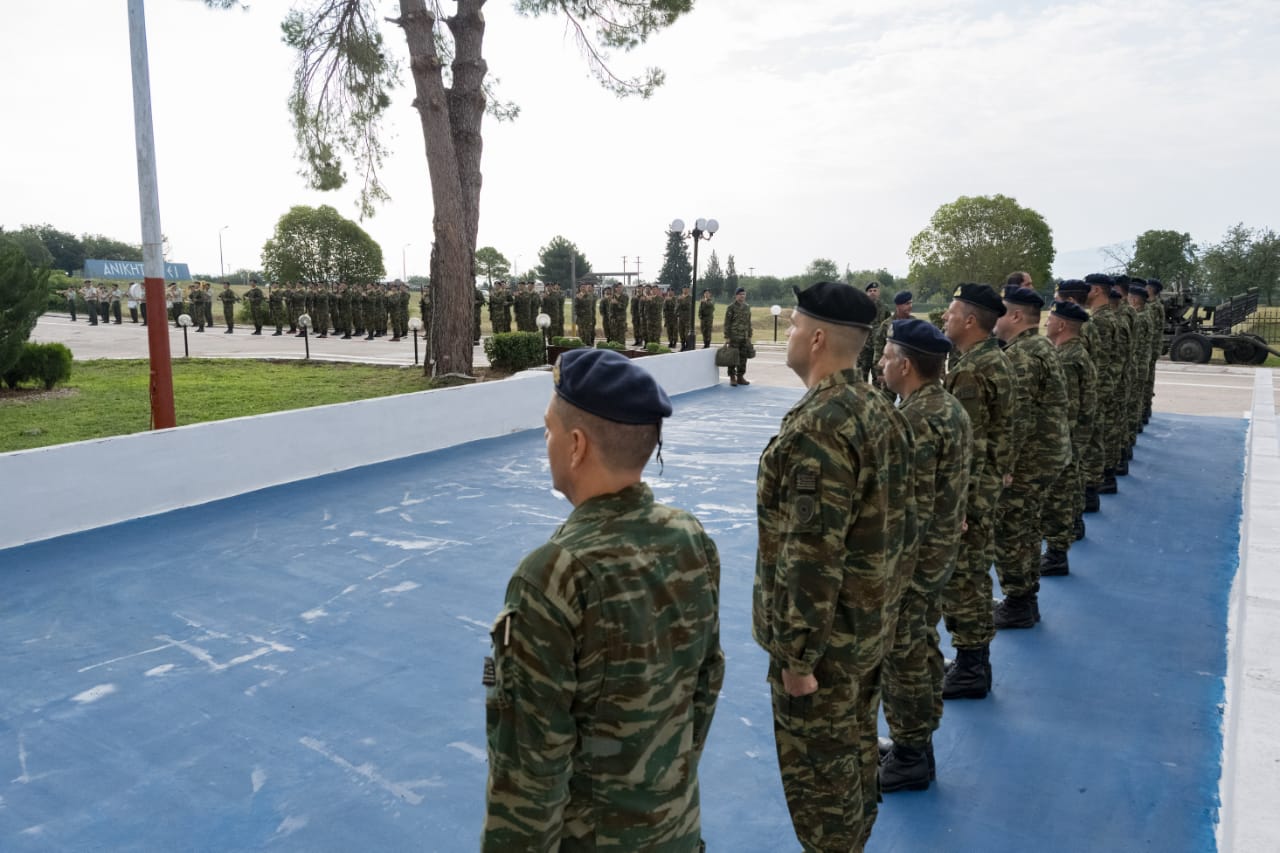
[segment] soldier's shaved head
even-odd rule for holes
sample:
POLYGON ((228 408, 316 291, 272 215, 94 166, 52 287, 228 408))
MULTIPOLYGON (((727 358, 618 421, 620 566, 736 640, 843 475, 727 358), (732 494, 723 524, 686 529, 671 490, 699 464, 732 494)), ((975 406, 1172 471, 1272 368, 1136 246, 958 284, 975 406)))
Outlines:
POLYGON ((554 397, 551 403, 551 411, 566 431, 581 430, 599 452, 601 460, 607 467, 615 471, 632 471, 644 468, 656 447, 660 436, 660 427, 656 424, 631 425, 618 423, 597 416, 578 408, 559 397, 554 397))

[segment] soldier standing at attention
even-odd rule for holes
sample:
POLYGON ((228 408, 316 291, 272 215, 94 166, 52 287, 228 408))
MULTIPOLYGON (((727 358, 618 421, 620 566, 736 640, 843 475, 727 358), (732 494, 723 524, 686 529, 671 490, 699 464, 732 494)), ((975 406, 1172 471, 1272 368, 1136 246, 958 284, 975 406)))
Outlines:
POLYGON ((253 280, 249 289, 246 293, 245 299, 248 301, 250 310, 251 317, 255 330, 252 334, 257 335, 261 335, 264 318, 263 313, 263 305, 264 297, 257 280, 253 280))
POLYGON ((842 283, 820 282, 798 293, 788 332, 787 363, 809 390, 787 414, 760 458, 757 489, 758 549, 753 598, 753 636, 768 654, 775 736, 784 792, 798 839, 806 851, 862 851, 875 818, 877 753, 875 716, 881 665, 898 602, 890 601, 899 562, 914 539, 914 503, 909 471, 910 431, 903 416, 859 376, 854 366, 875 321, 876 308, 866 295, 842 283))
POLYGON ((485 307, 486 302, 484 292, 477 286, 473 286, 473 345, 479 345, 481 338, 482 309, 485 307))
POLYGON ((691 349, 696 349, 696 341, 692 327, 693 317, 692 288, 685 288, 675 300, 675 310, 677 321, 678 340, 680 345, 680 351, 685 351, 691 349))
POLYGON ((279 289, 274 287, 269 282, 267 293, 267 303, 270 315, 270 322, 276 327, 273 336, 279 336, 283 334, 284 314, 284 302, 279 289))
MULTIPOLYGON (((74 286, 70 286, 63 291, 63 295, 67 303, 67 308, 72 322, 77 322, 77 307, 76 302, 77 294, 74 286)), ((84 282, 87 286, 88 281, 84 282)))
POLYGON ((1163 286, 1159 279, 1147 278, 1148 299, 1146 310, 1152 314, 1150 321, 1153 329, 1152 348, 1143 415, 1143 425, 1150 421, 1153 400, 1156 365, 1163 351, 1165 320, 1165 312, 1161 297, 1163 286))
POLYGON ((225 333, 229 334, 233 333, 234 325, 235 307, 235 303, 241 300, 231 289, 230 284, 224 282, 222 292, 218 295, 222 303, 224 319, 227 326, 225 333))
POLYGON ((677 305, 673 291, 669 286, 663 297, 662 308, 663 325, 667 337, 668 347, 672 349, 676 348, 676 341, 678 330, 677 305))
POLYGON ((115 324, 122 324, 121 300, 123 299, 124 293, 118 285, 114 285, 109 295, 111 315, 115 324))
POLYGON ((1108 293, 1108 299, 1115 322, 1117 347, 1117 357, 1120 363, 1119 381, 1115 389, 1116 405, 1114 422, 1110 426, 1109 437, 1111 448, 1112 468, 1116 476, 1126 476, 1128 472, 1128 462, 1131 457, 1127 420, 1128 403, 1132 396, 1134 379, 1135 330, 1134 313, 1127 303, 1126 298, 1129 276, 1119 275, 1108 293))
POLYGON ((879 323, 873 333, 872 351, 874 358, 871 366, 872 384, 884 391, 891 403, 896 401, 896 395, 884 385, 880 363, 893 321, 911 318, 911 312, 913 305, 913 296, 911 292, 906 290, 895 293, 893 314, 879 323))
MULTIPOLYGON (((1089 288, 1086 303, 1099 344, 1098 350, 1090 352, 1098 377, 1098 416, 1095 423, 1086 475, 1088 484, 1093 486, 1093 495, 1114 494, 1118 491, 1115 472, 1111 460, 1111 428, 1116 419, 1118 390, 1121 380, 1121 361, 1118 355, 1119 341, 1119 329, 1116 317, 1110 306, 1109 292, 1114 280, 1108 275, 1094 272, 1083 279, 1089 288)), ((1090 511, 1090 496, 1086 494, 1086 511, 1090 511)))
POLYGON ((1012 416, 1016 378, 1012 365, 992 334, 998 319, 1007 311, 1004 304, 990 285, 966 283, 958 286, 944 317, 944 332, 962 355, 946 376, 944 385, 969 415, 973 441, 965 520, 954 572, 943 588, 942 605, 945 623, 957 652, 956 662, 944 672, 943 699, 985 699, 991 687, 990 642, 994 637, 991 568, 994 544, 994 523, 1006 473, 1012 470, 1012 416))
MULTIPOLYGON (((637 285, 631 297, 630 303, 631 319, 634 335, 633 346, 641 346, 645 335, 644 308, 644 291, 642 286, 637 285)), ((625 344, 625 339, 620 342, 625 344)))
MULTIPOLYGON (((880 353, 874 350, 874 334, 869 336, 863 352, 859 354, 857 366, 865 380, 870 376, 879 357, 880 353)), ((876 307, 876 316, 872 326, 873 331, 890 316, 890 312, 880 301, 880 282, 872 281, 867 284, 865 288, 866 293, 876 307)))
POLYGON ((1033 628, 1040 618, 1038 605, 1040 546, 1043 536, 1039 521, 1046 493, 1058 479, 1071 458, 1067 393, 1061 365, 1053 345, 1038 332, 1043 299, 1032 289, 1022 288, 1004 298, 1007 311, 997 322, 996 332, 1017 375, 1012 442, 1014 450, 1013 468, 1006 480, 996 524, 996 569, 1005 598, 993 610, 995 628, 1033 628))
POLYGON ((190 314, 197 324, 196 332, 204 332, 205 328, 205 316, 204 305, 205 293, 201 288, 199 282, 194 282, 189 291, 188 298, 190 314))
POLYGON ((972 455, 972 433, 969 418, 957 399, 944 390, 941 380, 952 344, 933 324, 917 318, 893 319, 879 365, 887 389, 901 399, 899 408, 909 424, 913 438, 912 476, 914 483, 917 547, 912 575, 904 581, 892 645, 887 649, 882 678, 884 712, 891 739, 878 771, 881 792, 927 789, 934 774, 932 734, 939 726, 943 710, 942 692, 944 669, 937 626, 942 617, 941 594, 954 569, 964 519, 972 455))
POLYGON ((331 327, 330 294, 328 285, 322 283, 315 286, 313 290, 313 329, 318 331, 317 338, 326 338, 331 327))
POLYGON ((1150 358, 1153 335, 1159 333, 1153 327, 1154 315, 1146 310, 1148 297, 1146 279, 1134 278, 1128 288, 1127 303, 1134 312, 1135 346, 1134 360, 1136 377, 1128 417, 1131 447, 1136 443, 1137 435, 1143 431, 1144 415, 1146 407, 1146 394, 1152 362, 1150 358))
POLYGON ((710 290, 704 290, 699 306, 699 318, 703 343, 703 348, 708 348, 712 336, 715 312, 715 304, 710 290))
POLYGON ((82 290, 82 295, 86 303, 86 311, 90 325, 95 326, 99 324, 98 315, 98 293, 91 280, 85 280, 82 290))
POLYGON ((1056 302, 1046 323, 1046 336, 1055 346, 1063 372, 1067 395, 1067 419, 1069 427, 1071 453, 1069 462, 1047 493, 1042 515, 1042 528, 1047 548, 1040 561, 1040 576, 1064 576, 1069 574, 1068 552, 1072 542, 1083 536, 1084 480, 1084 461, 1089 449, 1097 405, 1097 374, 1080 331, 1089 320, 1089 314, 1080 306, 1071 302, 1056 302))
POLYGON ((737 367, 727 368, 731 386, 750 385, 744 375, 749 353, 753 353, 751 311, 746 302, 746 290, 740 287, 735 292, 734 300, 727 308, 724 321, 724 336, 727 343, 738 350, 739 358, 737 367))
POLYGON ((690 853, 701 850, 698 766, 724 675, 718 616, 720 564, 716 547, 692 514, 657 503, 641 472, 660 441, 661 421, 673 411, 666 395, 647 371, 612 350, 578 349, 562 355, 553 372, 555 390, 545 414, 545 438, 553 485, 575 508, 547 542, 526 556, 514 573, 492 632, 493 658, 485 663, 489 771, 482 851, 655 850, 690 853))

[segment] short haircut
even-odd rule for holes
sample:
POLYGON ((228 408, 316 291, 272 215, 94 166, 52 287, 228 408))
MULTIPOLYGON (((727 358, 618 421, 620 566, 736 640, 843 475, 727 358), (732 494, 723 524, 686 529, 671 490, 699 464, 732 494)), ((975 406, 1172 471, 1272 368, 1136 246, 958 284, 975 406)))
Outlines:
POLYGON ((614 471, 627 471, 641 469, 646 465, 660 441, 660 424, 631 425, 614 422, 587 412, 556 396, 553 402, 554 411, 566 430, 581 429, 598 449, 605 466, 614 471))
POLYGON ((1016 271, 1009 274, 1006 280, 1006 285, 1011 285, 1024 286, 1024 281, 1029 284, 1031 281, 1031 276, 1026 271, 1016 271))
POLYGON ((980 329, 989 334, 994 331, 998 316, 995 312, 973 303, 957 299, 952 305, 958 305, 966 312, 966 316, 972 316, 980 329))
POLYGON ((910 362, 913 368, 924 380, 932 382, 941 378, 946 368, 947 355, 939 353, 928 353, 895 344, 898 352, 910 362))

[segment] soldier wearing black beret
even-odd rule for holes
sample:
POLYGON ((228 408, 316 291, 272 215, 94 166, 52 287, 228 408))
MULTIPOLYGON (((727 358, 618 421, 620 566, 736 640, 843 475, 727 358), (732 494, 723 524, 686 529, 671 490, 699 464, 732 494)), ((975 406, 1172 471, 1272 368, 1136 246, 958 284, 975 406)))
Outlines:
POLYGON ((1147 288, 1149 297, 1145 310, 1150 316, 1149 322, 1154 330, 1147 386, 1145 390, 1145 404, 1142 423, 1149 423, 1154 393, 1154 381, 1157 361, 1163 352, 1165 340, 1164 336, 1166 320, 1164 304, 1161 295, 1163 288, 1162 282, 1155 278, 1147 278, 1147 288))

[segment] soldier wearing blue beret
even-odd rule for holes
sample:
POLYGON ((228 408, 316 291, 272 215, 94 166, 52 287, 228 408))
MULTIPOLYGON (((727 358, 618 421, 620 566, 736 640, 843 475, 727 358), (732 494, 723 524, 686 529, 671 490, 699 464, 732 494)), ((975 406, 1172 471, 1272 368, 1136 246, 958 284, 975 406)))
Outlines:
POLYGON ((563 354, 553 373, 555 389, 545 415, 545 438, 553 485, 574 507, 548 542, 525 556, 508 585, 504 605, 492 629, 493 656, 485 662, 489 770, 482 851, 590 849, 698 851, 701 847, 698 767, 725 670, 718 625, 719 561, 716 547, 692 514, 657 503, 641 474, 660 439, 661 421, 673 412, 666 394, 647 371, 612 350, 578 349, 563 354))

